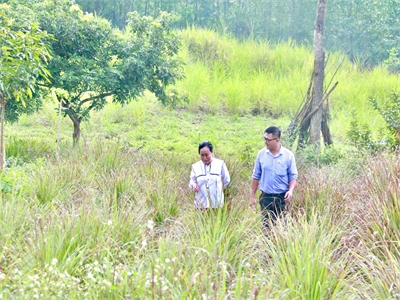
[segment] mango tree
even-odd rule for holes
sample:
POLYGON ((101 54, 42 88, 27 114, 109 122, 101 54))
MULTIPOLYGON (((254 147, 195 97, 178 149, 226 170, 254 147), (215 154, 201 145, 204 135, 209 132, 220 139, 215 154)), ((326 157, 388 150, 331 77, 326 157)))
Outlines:
POLYGON ((49 74, 46 68, 46 63, 50 57, 48 47, 43 41, 48 35, 40 30, 38 24, 27 19, 26 16, 17 14, 15 9, 6 4, 0 4, 0 92, 1 114, 0 141, 0 170, 5 166, 5 153, 4 130, 7 103, 11 103, 12 112, 9 112, 9 118, 17 118, 19 113, 25 108, 31 106, 29 100, 31 100, 36 93, 38 78, 49 79, 49 74))
POLYGON ((167 101, 166 87, 181 76, 180 64, 175 55, 179 49, 178 38, 174 35, 169 26, 173 18, 167 14, 162 14, 156 19, 149 17, 140 17, 137 12, 128 14, 128 21, 124 32, 112 27, 109 22, 103 18, 89 14, 84 14, 81 9, 70 1, 36 1, 35 7, 41 27, 55 37, 51 44, 53 58, 48 67, 52 75, 51 81, 44 86, 56 91, 57 98, 62 107, 62 112, 71 119, 74 127, 73 136, 74 145, 78 142, 81 134, 81 122, 88 119, 92 110, 101 110, 110 101, 124 104, 138 96, 146 90, 152 91, 161 101, 167 101))

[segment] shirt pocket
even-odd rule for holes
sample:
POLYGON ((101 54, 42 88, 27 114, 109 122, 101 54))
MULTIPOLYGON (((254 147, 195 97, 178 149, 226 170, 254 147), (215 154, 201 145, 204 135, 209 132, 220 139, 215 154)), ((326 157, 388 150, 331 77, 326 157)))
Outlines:
POLYGON ((277 162, 275 166, 275 173, 280 176, 287 176, 287 168, 285 163, 283 162, 277 162))

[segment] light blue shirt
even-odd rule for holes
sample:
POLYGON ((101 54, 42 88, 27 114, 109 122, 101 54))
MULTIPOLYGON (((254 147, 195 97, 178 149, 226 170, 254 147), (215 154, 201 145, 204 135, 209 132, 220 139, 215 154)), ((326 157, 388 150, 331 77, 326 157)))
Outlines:
POLYGON ((282 146, 276 156, 273 156, 269 150, 265 148, 260 150, 258 153, 254 167, 252 178, 260 181, 259 188, 262 192, 273 194, 278 194, 283 193, 289 190, 289 182, 292 180, 297 180, 298 174, 294 154, 288 149, 282 146))

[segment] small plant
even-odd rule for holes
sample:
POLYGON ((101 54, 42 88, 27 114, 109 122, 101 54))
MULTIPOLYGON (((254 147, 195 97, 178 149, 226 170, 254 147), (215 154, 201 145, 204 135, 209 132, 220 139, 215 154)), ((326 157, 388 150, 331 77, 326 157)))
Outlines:
POLYGON ((308 145, 303 148, 302 149, 299 155, 299 156, 307 161, 312 163, 316 165, 328 165, 337 163, 342 157, 343 159, 343 155, 340 150, 332 145, 324 147, 325 148, 319 149, 308 145))
POLYGON ((372 139, 372 133, 370 129, 368 124, 360 124, 354 119, 353 119, 350 124, 350 129, 347 133, 347 136, 351 142, 356 148, 360 150, 363 149, 376 150, 376 146, 372 139))
POLYGON ((34 139, 35 138, 25 139, 20 138, 13 136, 6 142, 7 166, 9 166, 13 164, 18 165, 34 161, 38 158, 47 156, 55 151, 55 142, 53 147, 44 140, 34 139))
POLYGON ((13 188, 13 186, 11 182, 9 182, 5 177, 4 179, 2 175, 1 178, 1 184, 0 188, 3 195, 4 194, 11 193, 13 188))
POLYGON ((387 67, 390 73, 400 73, 400 55, 399 51, 395 48, 394 48, 390 50, 389 57, 388 59, 384 61, 384 63, 387 67))
MULTIPOLYGON (((370 128, 369 124, 365 123, 359 123, 353 116, 347 136, 353 146, 355 146, 358 150, 365 151, 369 153, 375 153, 387 149, 395 149, 398 144, 398 141, 396 141, 396 130, 389 125, 389 133, 386 129, 381 129, 379 139, 374 139, 372 130, 370 128)), ((389 111, 382 112, 382 116, 388 118, 387 123, 396 124, 393 118, 389 111)), ((370 100, 373 104, 378 110, 378 105, 375 100, 371 98, 370 100)), ((399 111, 399 122, 400 120, 400 109, 399 111)))
POLYGON ((253 163, 254 157, 253 159, 253 154, 255 151, 251 145, 247 143, 246 143, 240 153, 240 157, 242 161, 249 162, 253 163))
POLYGON ((369 100, 372 105, 374 109, 378 111, 384 119, 391 134, 396 137, 398 146, 400 142, 400 93, 394 91, 390 96, 390 97, 386 99, 382 105, 378 104, 378 101, 374 98, 370 98, 369 100))
POLYGON ((15 193, 16 195, 20 193, 23 189, 23 185, 17 178, 19 179, 23 177, 23 171, 16 169, 10 169, 8 170, 3 170, 0 174, 0 191, 2 195, 15 193))

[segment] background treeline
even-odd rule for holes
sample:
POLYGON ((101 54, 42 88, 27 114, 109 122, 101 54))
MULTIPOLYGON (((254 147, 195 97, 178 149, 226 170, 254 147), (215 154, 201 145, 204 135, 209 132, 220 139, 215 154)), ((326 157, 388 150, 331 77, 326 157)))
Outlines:
MULTIPOLYGON (((111 21, 113 25, 121 28, 125 26, 128 12, 137 11, 142 15, 157 17, 161 11, 166 11, 178 16, 174 26, 178 29, 193 25, 204 28, 210 28, 222 33, 230 33, 236 37, 243 38, 251 37, 276 41, 291 39, 299 43, 312 44, 314 24, 317 6, 317 0, 161 0, 117 0, 113 1, 103 0, 90 1, 86 0, 77 0, 83 11, 95 13, 111 21)), ((383 1, 365 0, 329 0, 325 24, 325 48, 334 51, 341 51, 347 54, 352 61, 360 61, 366 66, 374 66, 386 60, 393 65, 393 60, 398 61, 400 50, 400 0, 387 0, 383 1)), ((10 2, 7 0, 0 0, 0 3, 10 2)), ((400 71, 395 67, 394 72, 400 71)))
MULTIPOLYGON (((194 25, 205 28, 210 28, 242 38, 253 37, 275 41, 291 39, 299 43, 312 44, 314 24, 317 6, 317 0, 161 0, 117 0, 113 1, 103 0, 90 1, 86 0, 76 0, 84 11, 93 12, 110 20, 116 26, 122 28, 125 24, 127 12, 137 11, 141 14, 156 17, 162 11, 168 11, 178 16, 175 26, 180 29, 190 25, 194 25)), ((383 1, 365 0, 330 0, 328 4, 325 26, 325 45, 328 50, 339 50, 348 54, 351 60, 361 60, 366 66, 375 65, 387 59, 392 49, 392 56, 398 56, 400 45, 399 33, 400 29, 400 0, 387 0, 383 1)))

